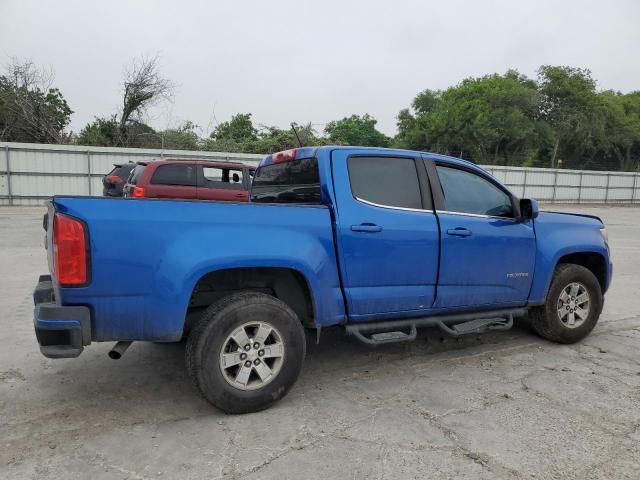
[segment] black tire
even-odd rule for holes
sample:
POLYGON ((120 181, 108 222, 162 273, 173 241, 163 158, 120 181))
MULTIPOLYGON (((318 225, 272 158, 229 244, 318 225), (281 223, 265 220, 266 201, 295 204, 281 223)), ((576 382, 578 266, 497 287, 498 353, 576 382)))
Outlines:
POLYGON ((531 309, 528 313, 532 328, 542 337, 558 343, 569 344, 577 342, 586 337, 594 328, 602 311, 603 299, 600 285, 594 274, 585 267, 574 264, 560 264, 556 269, 550 286, 545 305, 531 309), (583 284, 589 294, 590 306, 587 318, 580 326, 571 329, 560 320, 557 310, 557 306, 561 293, 572 282, 583 284))
POLYGON ((260 293, 238 293, 224 297, 207 308, 202 317, 189 334, 186 349, 186 363, 188 372, 200 392, 211 404, 228 413, 247 413, 263 410, 286 395, 299 376, 305 356, 306 344, 304 330, 298 318, 288 305, 273 297, 260 293), (249 321, 257 321, 266 322, 277 330, 284 345, 284 354, 279 371, 276 376, 262 387, 252 390, 242 390, 235 387, 226 380, 220 367, 220 355, 228 337, 238 328, 249 321))

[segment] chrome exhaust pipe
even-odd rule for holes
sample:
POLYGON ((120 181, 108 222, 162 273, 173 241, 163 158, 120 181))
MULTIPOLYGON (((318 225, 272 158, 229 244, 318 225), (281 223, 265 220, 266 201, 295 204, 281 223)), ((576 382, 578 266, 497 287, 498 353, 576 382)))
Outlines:
POLYGON ((114 346, 108 353, 109 358, 116 360, 121 358, 122 356, 132 343, 131 341, 118 341, 114 346))

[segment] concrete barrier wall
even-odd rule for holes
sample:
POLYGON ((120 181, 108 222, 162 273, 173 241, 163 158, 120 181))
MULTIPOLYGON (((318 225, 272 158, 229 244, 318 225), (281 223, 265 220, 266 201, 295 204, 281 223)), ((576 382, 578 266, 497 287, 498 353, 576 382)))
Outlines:
POLYGON ((483 166, 521 198, 527 197, 550 203, 640 203, 640 173, 613 171, 596 171, 515 167, 492 166, 483 166))
MULTIPOLYGON (((102 195, 101 177, 112 169, 114 163, 165 158, 188 159, 192 158, 239 162, 256 165, 264 155, 216 152, 72 146, 66 145, 29 144, 0 142, 0 205, 22 205, 41 204, 43 200, 55 194, 88 195, 102 195)), ((640 203, 640 174, 636 173, 493 166, 483 166, 520 197, 532 197, 544 202, 569 203, 640 203)))
POLYGON ((194 158, 220 161, 230 161, 256 165, 265 156, 261 155, 215 152, 98 147, 89 147, 64 145, 33 144, 0 142, 0 205, 36 205, 54 194, 85 195, 102 195, 102 177, 113 168, 113 164, 167 158, 190 159, 194 158))

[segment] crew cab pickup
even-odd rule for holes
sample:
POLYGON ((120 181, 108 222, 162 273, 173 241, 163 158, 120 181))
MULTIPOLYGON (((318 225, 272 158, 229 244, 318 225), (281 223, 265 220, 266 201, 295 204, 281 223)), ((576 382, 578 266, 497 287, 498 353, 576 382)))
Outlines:
POLYGON ((576 342, 588 335, 597 322, 612 275, 606 229, 598 217, 539 211, 535 200, 519 198, 484 170, 466 161, 435 154, 389 149, 345 147, 306 147, 266 156, 255 172, 250 204, 156 199, 127 199, 57 196, 50 200, 45 220, 50 276, 42 276, 35 291, 35 329, 42 353, 49 358, 76 357, 92 342, 118 341, 110 356, 117 359, 132 341, 177 342, 186 337, 186 369, 205 398, 223 411, 240 413, 261 410, 287 394, 300 372, 305 354, 305 329, 315 329, 318 340, 323 327, 340 326, 359 340, 371 345, 415 339, 417 327, 436 327, 452 337, 511 328, 514 318, 527 314, 534 330, 545 338, 562 343, 576 342))

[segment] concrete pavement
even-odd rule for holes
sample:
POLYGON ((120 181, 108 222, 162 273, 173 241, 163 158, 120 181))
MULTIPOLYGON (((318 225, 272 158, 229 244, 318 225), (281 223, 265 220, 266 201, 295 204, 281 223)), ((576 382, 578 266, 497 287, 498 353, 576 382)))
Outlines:
POLYGON ((561 208, 601 215, 608 227, 614 262, 614 279, 601 320, 592 335, 579 344, 564 347, 539 339, 522 321, 513 331, 460 341, 444 339, 435 330, 423 331, 416 342, 369 349, 344 336, 340 330, 324 332, 320 346, 309 341, 308 355, 300 380, 287 397, 268 411, 238 417, 222 414, 200 398, 188 378, 183 364, 184 344, 134 344, 119 362, 106 357, 111 344, 93 344, 77 359, 49 360, 40 355, 33 331, 31 292, 39 274, 47 271, 41 223, 43 208, 20 207, 0 209, 0 478, 37 479, 87 478, 106 479, 186 478, 191 479, 361 479, 365 478, 496 479, 640 479, 640 208, 575 206, 561 208))

